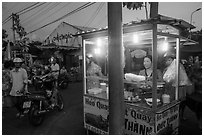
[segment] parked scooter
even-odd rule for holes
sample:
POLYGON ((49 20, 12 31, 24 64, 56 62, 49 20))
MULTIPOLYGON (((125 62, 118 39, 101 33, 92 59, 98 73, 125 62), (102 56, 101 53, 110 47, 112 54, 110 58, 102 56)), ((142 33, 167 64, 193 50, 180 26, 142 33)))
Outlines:
POLYGON ((42 82, 42 84, 40 92, 34 93, 32 93, 24 95, 24 101, 23 106, 24 114, 28 114, 29 121, 32 125, 37 126, 43 123, 44 117, 46 113, 57 109, 59 111, 63 110, 64 106, 62 95, 60 93, 54 85, 55 85, 53 76, 51 74, 47 74, 45 75, 37 78, 42 82))

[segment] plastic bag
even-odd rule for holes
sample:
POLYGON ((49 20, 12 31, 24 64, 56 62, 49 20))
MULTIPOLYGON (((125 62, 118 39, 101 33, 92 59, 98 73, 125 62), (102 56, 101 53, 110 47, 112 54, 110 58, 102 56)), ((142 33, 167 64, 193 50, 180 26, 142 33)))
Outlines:
POLYGON ((144 81, 145 80, 145 76, 138 75, 130 73, 126 73, 125 75, 125 79, 129 81, 139 81, 137 82, 141 81, 144 81))
MULTIPOLYGON (((176 60, 174 59, 173 61, 167 69, 164 75, 163 76, 163 80, 168 83, 172 82, 173 84, 173 86, 175 86, 176 78, 176 60)), ((181 86, 186 85, 191 85, 191 84, 190 80, 189 80, 185 70, 182 64, 180 64, 180 71, 179 80, 179 84, 180 86, 183 85, 181 86)))

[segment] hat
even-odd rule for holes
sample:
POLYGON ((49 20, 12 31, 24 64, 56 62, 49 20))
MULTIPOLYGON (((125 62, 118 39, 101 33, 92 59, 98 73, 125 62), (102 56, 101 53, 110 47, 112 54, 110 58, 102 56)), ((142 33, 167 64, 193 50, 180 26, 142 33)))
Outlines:
POLYGON ((19 63, 23 62, 21 58, 16 58, 12 61, 15 63, 19 63))

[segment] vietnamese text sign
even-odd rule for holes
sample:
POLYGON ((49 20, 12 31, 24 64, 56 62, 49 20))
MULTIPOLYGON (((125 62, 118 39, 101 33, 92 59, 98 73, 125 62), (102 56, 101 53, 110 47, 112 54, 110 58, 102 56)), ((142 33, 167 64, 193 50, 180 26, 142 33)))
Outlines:
POLYGON ((179 106, 178 104, 174 106, 162 112, 163 113, 156 114, 156 133, 163 134, 172 134, 178 126, 179 112, 179 106))
POLYGON ((108 134, 108 128, 109 130, 108 123, 108 101, 96 98, 89 96, 84 96, 84 116, 85 128, 86 128, 96 133, 101 134, 108 134), (99 131, 101 132, 98 132, 99 131))
POLYGON ((154 134, 154 124, 152 124, 154 120, 153 114, 152 116, 141 112, 141 109, 134 106, 132 106, 126 105, 125 120, 125 134, 131 135, 135 134, 144 135, 154 134))

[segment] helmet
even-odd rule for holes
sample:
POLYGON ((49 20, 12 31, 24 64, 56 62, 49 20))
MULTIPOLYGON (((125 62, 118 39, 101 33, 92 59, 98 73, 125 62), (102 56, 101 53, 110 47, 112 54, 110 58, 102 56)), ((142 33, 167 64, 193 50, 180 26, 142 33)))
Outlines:
POLYGON ((21 58, 16 58, 12 61, 15 63, 19 63, 23 62, 21 58))

